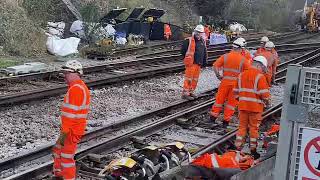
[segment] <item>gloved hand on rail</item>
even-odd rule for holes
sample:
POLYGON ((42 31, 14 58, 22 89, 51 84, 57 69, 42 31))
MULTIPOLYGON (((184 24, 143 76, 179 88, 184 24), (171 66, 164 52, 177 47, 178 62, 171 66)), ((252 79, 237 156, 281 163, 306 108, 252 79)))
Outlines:
POLYGON ((65 133, 61 132, 59 137, 57 141, 57 143, 63 146, 64 146, 65 141, 67 136, 67 133, 65 133))

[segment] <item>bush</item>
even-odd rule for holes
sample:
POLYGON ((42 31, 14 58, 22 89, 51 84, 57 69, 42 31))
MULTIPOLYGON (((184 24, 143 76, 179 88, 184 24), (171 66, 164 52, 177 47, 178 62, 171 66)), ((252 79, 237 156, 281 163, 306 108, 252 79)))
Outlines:
POLYGON ((0 2, 0 45, 4 47, 4 51, 11 55, 20 56, 33 56, 42 54, 46 52, 46 47, 45 45, 46 41, 46 37, 44 33, 38 27, 34 22, 29 19, 25 10, 17 3, 7 2, 12 0, 5 0, 0 2))

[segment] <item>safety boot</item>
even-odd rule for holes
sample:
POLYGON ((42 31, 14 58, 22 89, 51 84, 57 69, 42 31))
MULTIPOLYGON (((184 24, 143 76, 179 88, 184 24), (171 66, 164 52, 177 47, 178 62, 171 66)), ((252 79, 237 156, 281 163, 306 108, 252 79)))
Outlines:
POLYGON ((256 160, 260 158, 260 154, 255 150, 251 150, 251 154, 255 161, 256 160))
POLYGON ((184 90, 182 93, 182 99, 193 100, 195 99, 190 95, 191 93, 187 91, 184 90))

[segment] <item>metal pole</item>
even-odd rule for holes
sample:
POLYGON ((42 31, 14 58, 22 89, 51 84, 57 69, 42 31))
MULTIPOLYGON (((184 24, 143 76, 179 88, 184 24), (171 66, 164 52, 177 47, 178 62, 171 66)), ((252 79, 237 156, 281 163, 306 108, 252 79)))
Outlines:
POLYGON ((274 180, 287 180, 288 178, 290 163, 289 160, 291 156, 292 134, 293 132, 294 122, 289 120, 289 114, 291 111, 290 107, 296 104, 296 100, 293 96, 292 91, 295 86, 297 91, 299 86, 298 84, 300 76, 301 66, 290 65, 288 68, 287 75, 285 91, 283 92, 292 92, 290 93, 284 93, 283 105, 282 114, 280 122, 280 128, 279 141, 277 149, 276 163, 275 168, 274 180))

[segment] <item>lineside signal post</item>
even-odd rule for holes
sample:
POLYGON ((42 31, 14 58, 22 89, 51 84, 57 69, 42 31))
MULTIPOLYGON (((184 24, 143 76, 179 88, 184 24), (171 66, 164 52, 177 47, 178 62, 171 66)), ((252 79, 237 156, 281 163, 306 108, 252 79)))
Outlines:
POLYGON ((287 75, 286 88, 284 92, 290 92, 284 94, 279 141, 277 149, 277 156, 274 176, 274 180, 320 180, 320 129, 304 127, 307 119, 308 110, 309 106, 320 106, 320 70, 316 68, 304 68, 298 65, 289 65, 287 75))

